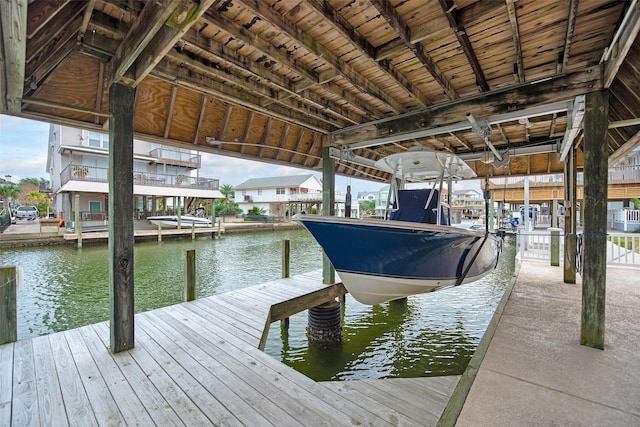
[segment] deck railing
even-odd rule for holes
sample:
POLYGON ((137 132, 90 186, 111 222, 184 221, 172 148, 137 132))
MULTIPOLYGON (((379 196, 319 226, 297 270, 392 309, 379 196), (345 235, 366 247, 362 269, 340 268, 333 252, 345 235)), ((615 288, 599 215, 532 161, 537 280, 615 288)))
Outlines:
MULTIPOLYGON (((608 265, 633 266, 640 268, 640 234, 626 233, 608 233, 606 253, 608 265)), ((538 232, 534 233, 518 233, 517 238, 517 249, 518 257, 522 260, 551 260, 551 232, 538 232)), ((564 242, 564 234, 560 233, 559 243, 560 259, 563 260, 564 242)), ((578 233, 578 239, 582 235, 578 233)))
MULTIPOLYGON (((194 177, 183 175, 177 175, 161 174, 141 172, 133 172, 134 185, 139 185, 161 187, 177 187, 208 190, 219 190, 219 180, 211 178, 194 177)), ((70 181, 108 182, 109 174, 108 168, 70 164, 60 173, 61 181, 61 186, 70 181)))

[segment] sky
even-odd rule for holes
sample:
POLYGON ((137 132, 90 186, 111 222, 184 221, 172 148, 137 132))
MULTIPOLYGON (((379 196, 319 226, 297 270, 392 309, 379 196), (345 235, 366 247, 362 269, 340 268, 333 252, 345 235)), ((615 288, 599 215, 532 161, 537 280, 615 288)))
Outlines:
MULTIPOLYGON (((6 179, 11 176, 9 180, 16 183, 25 178, 43 178, 49 181, 49 176, 46 167, 49 124, 44 122, 29 120, 0 114, 0 177, 6 179)), ((221 185, 227 185, 236 186, 251 178, 256 178, 297 175, 315 173, 321 180, 321 172, 235 158, 216 155, 202 152, 202 165, 198 175, 202 177, 219 179, 221 185)), ((356 196, 358 192, 377 191, 385 184, 345 177, 336 175, 336 190, 345 192, 347 185, 351 185, 351 192, 356 196)), ((455 185, 453 190, 472 188, 479 191, 479 183, 476 179, 455 185)))

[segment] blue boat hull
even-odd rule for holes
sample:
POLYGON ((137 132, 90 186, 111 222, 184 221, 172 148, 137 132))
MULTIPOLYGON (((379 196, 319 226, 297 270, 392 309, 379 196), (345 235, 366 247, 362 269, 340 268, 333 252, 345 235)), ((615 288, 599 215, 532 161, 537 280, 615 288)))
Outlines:
POLYGON ((448 226, 442 226, 395 221, 368 220, 302 215, 297 218, 320 244, 348 290, 359 301, 369 305, 414 294, 428 292, 446 287, 478 280, 496 267, 501 242, 495 236, 448 226))

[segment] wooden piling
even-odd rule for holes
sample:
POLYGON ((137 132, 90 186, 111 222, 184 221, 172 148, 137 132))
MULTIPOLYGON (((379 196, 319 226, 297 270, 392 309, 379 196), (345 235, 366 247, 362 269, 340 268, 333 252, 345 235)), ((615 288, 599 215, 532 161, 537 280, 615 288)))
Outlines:
MULTIPOLYGON (((290 278, 290 240, 284 238, 283 242, 282 259, 282 278, 290 278)), ((281 320, 281 327, 288 331, 289 324, 290 322, 288 317, 281 320)))
POLYGON ((586 94, 584 129, 584 209, 584 216, 582 310, 581 334, 580 344, 604 350, 605 334, 606 258, 607 220, 608 162, 607 131, 608 127, 608 104, 609 94, 607 89, 586 94))
POLYGON ((185 301, 192 301, 196 299, 196 264, 195 249, 187 250, 185 254, 185 275, 186 279, 185 290, 185 301))
POLYGON ((17 301, 16 278, 16 266, 4 266, 0 268, 0 345, 3 344, 17 341, 17 301))

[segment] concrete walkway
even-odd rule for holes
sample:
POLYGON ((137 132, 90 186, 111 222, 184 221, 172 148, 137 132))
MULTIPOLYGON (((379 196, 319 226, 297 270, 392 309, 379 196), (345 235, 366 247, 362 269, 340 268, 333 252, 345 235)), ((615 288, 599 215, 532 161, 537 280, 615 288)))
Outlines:
POLYGON ((548 262, 526 261, 521 265, 517 280, 457 421, 458 426, 640 426, 640 269, 617 267, 607 269, 606 324, 605 350, 598 350, 580 345, 581 293, 581 278, 573 285, 563 283, 563 267, 549 267, 548 262))

